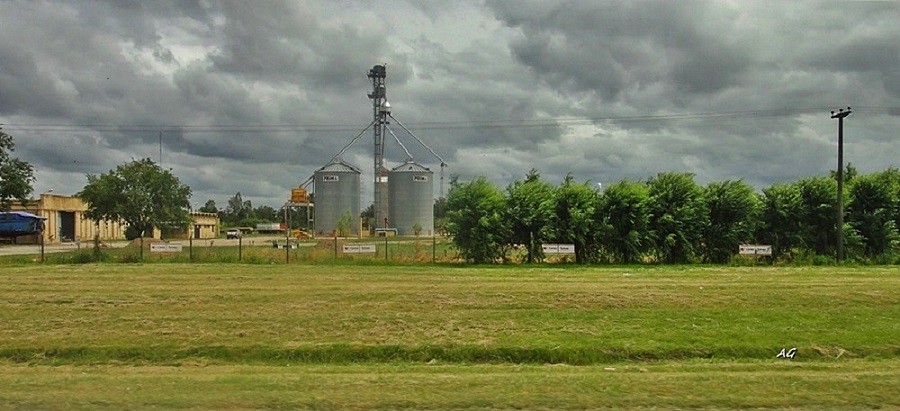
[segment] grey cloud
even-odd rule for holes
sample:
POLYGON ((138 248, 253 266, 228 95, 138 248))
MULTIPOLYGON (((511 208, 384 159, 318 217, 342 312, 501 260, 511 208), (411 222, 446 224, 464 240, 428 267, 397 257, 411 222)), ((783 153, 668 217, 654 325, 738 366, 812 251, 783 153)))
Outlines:
POLYGON ((222 4, 222 15, 224 19, 217 29, 221 37, 218 51, 209 57, 216 69, 258 81, 277 82, 303 82, 306 86, 321 90, 335 88, 343 91, 358 90, 365 87, 364 68, 384 59, 390 52, 387 46, 383 29, 378 26, 358 27, 342 23, 339 27, 323 26, 320 21, 324 11, 321 6, 297 3, 268 3, 268 7, 258 7, 256 3, 234 2, 222 4))
POLYGON ((726 87, 743 72, 751 60, 742 42, 718 29, 726 29, 734 11, 711 7, 708 3, 646 2, 625 2, 601 3, 572 1, 550 3, 542 2, 532 7, 524 7, 518 2, 489 2, 500 19, 521 30, 522 35, 511 47, 517 58, 555 87, 591 88, 605 101, 616 99, 627 88, 633 84, 643 87, 661 82, 674 82, 677 90, 702 93, 714 92, 726 87), (704 25, 694 24, 702 18, 704 25))
MULTIPOLYGON (((427 3, 399 0, 372 4, 361 2, 0 2, 0 124, 82 124, 64 129, 5 129, 16 137, 17 153, 38 168, 37 190, 84 185, 84 174, 103 172, 131 158, 157 157, 162 129, 162 162, 193 188, 197 202, 213 198, 221 205, 238 190, 255 204, 279 205, 288 190, 324 164, 372 118, 365 73, 373 64, 388 64, 388 95, 397 116, 451 164, 449 171, 468 179, 483 173, 502 186, 535 167, 550 181, 559 182, 570 171, 578 180, 607 181, 645 178, 669 170, 695 172, 700 181, 741 177, 759 187, 833 169, 835 123, 827 115, 828 107, 863 106, 848 121, 847 159, 870 171, 897 163, 892 151, 900 116, 879 108, 900 106, 899 8, 890 3, 778 2, 774 3, 638 1, 634 2, 538 1, 427 3), (672 114, 740 112, 735 118, 677 119, 672 114), (757 109, 790 114, 773 116, 746 114, 757 109), (593 124, 569 127, 567 120, 593 119, 593 124), (340 125, 325 130, 308 125, 340 125)), ((344 157, 364 170, 363 182, 371 179, 371 134, 366 133, 344 157)), ((392 126, 417 160, 437 170, 437 161, 397 126, 392 126)), ((392 141, 388 147, 388 163, 401 162, 406 155, 392 141)))

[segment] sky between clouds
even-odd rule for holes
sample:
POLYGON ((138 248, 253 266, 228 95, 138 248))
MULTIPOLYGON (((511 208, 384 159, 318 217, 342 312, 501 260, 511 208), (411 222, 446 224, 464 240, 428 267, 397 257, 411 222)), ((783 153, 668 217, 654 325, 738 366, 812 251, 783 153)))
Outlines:
MULTIPOLYGON (((233 1, 121 1, 48 2, 0 0, 0 123, 15 139, 17 156, 36 167, 35 196, 54 188, 55 193, 74 194, 86 184, 86 175, 103 173, 129 160, 148 157, 170 169, 194 191, 192 203, 201 205, 211 198, 222 208, 237 191, 254 205, 281 206, 292 189, 325 164, 372 119, 367 72, 374 64, 387 64, 387 93, 396 117, 439 153, 462 180, 484 175, 501 188, 535 168, 555 184, 571 172, 577 181, 608 182, 645 179, 664 171, 691 171, 700 183, 740 178, 760 188, 830 171, 836 167, 836 121, 829 118, 829 110, 851 106, 854 112, 845 122, 845 159, 866 173, 900 165, 900 2, 666 1, 233 1)), ((368 132, 342 158, 363 170, 364 204, 371 202, 372 138, 368 132)), ((395 124, 392 128, 419 162, 437 171, 439 162, 395 124)), ((387 146, 387 165, 402 163, 406 154, 391 138, 387 146)))

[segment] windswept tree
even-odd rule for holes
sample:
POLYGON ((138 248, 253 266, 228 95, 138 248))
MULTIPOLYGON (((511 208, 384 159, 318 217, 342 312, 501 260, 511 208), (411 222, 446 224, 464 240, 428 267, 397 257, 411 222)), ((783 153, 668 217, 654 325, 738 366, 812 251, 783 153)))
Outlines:
POLYGON ((761 204, 752 187, 743 181, 714 182, 707 185, 703 191, 703 201, 706 207, 708 222, 704 229, 703 238, 704 260, 716 263, 724 263, 728 261, 737 253, 739 245, 753 240, 759 220, 761 209, 761 204))
POLYGON ((155 227, 186 228, 192 220, 189 213, 191 190, 188 186, 184 185, 168 170, 164 170, 148 158, 121 164, 114 170, 98 175, 87 174, 88 183, 78 195, 87 205, 86 217, 96 221, 104 220, 124 222, 142 238, 155 227))
POLYGON ((478 178, 467 183, 459 183, 454 176, 451 182, 451 188, 447 197, 447 230, 460 254, 467 261, 477 263, 491 263, 505 258, 506 246, 509 235, 504 223, 503 212, 505 205, 503 193, 483 177, 478 178))
POLYGON ((595 221, 595 211, 597 204, 597 192, 586 183, 575 183, 571 174, 566 177, 563 184, 556 189, 549 207, 551 211, 548 227, 548 236, 551 241, 562 243, 570 243, 575 245, 575 252, 576 262, 582 264, 591 262, 596 260, 598 248, 598 238, 595 221))
POLYGON ((600 242, 601 246, 615 261, 623 263, 632 263, 639 262, 642 256, 650 250, 651 241, 649 229, 649 197, 647 185, 640 183, 628 182, 623 180, 606 188, 600 197, 595 218, 599 223, 600 242))
POLYGON ((527 252, 526 261, 530 263, 543 258, 542 246, 545 228, 550 220, 550 208, 553 198, 554 188, 548 183, 540 179, 540 175, 537 170, 533 169, 526 175, 525 181, 517 181, 507 187, 506 210, 506 215, 511 232, 511 241, 516 244, 524 244, 527 252))
POLYGON ((694 175, 689 173, 668 172, 660 174, 648 181, 650 213, 650 227, 652 231, 655 249, 660 260, 665 263, 689 263, 695 258, 706 221, 706 215, 702 200, 702 189, 694 182, 694 175))
POLYGON ((4 132, 0 128, 0 212, 8 211, 11 207, 15 199, 25 205, 33 189, 31 184, 35 181, 34 172, 32 165, 10 155, 14 150, 14 144, 12 136, 4 132))

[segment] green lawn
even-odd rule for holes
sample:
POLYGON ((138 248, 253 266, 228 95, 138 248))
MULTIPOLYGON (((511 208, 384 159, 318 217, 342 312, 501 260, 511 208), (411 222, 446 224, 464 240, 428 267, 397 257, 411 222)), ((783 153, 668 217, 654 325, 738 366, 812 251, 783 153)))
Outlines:
POLYGON ((374 408, 551 408, 898 408, 900 404, 900 271, 895 267, 815 267, 801 268, 743 267, 516 267, 181 264, 113 265, 3 266, 0 281, 0 408, 308 408, 321 409, 374 408), (782 348, 797 348, 795 359, 775 358, 782 348))

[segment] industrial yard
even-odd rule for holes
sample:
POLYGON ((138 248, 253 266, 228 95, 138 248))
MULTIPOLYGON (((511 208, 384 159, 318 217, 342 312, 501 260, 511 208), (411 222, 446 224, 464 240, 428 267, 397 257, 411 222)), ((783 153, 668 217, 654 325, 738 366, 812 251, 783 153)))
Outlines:
MULTIPOLYGON (((329 163, 316 170, 313 175, 298 187, 292 197, 306 198, 306 187, 312 187, 315 197, 314 233, 320 236, 338 235, 343 236, 361 235, 362 226, 356 223, 364 202, 361 196, 361 169, 343 160, 343 154, 370 128, 374 136, 373 212, 374 220, 366 235, 435 236, 433 207, 434 201, 434 174, 428 167, 416 162, 405 145, 389 125, 393 122, 400 126, 410 137, 430 152, 439 163, 440 195, 444 195, 444 173, 448 164, 423 141, 393 116, 391 105, 388 101, 386 83, 387 71, 385 65, 376 65, 367 73, 373 87, 368 96, 372 101, 373 121, 342 148, 329 163), (388 170, 385 161, 385 147, 388 133, 406 154, 406 161, 388 170), (295 195, 297 190, 301 190, 301 195, 295 195)), ((296 202, 292 201, 287 205, 295 207, 309 206, 308 201, 296 202)))

